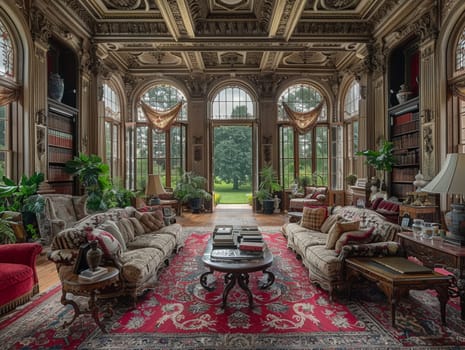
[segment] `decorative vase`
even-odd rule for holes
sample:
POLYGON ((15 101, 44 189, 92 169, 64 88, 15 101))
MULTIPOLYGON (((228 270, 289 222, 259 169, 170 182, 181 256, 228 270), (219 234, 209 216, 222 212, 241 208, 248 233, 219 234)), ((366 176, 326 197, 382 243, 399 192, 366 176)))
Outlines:
POLYGON ((452 211, 447 212, 444 216, 444 219, 449 232, 448 238, 456 243, 461 245, 465 245, 465 204, 451 204, 452 211))
POLYGON ((63 96, 64 90, 64 81, 60 76, 58 73, 54 73, 50 75, 48 85, 48 93, 50 97, 60 102, 61 102, 63 96))
POLYGON ((412 92, 408 90, 408 89, 407 85, 403 84, 400 87, 400 89, 396 95, 399 104, 401 104, 405 102, 409 99, 412 94, 412 92))
POLYGON ((86 255, 88 266, 91 271, 95 271, 99 265, 102 259, 103 252, 102 251, 98 246, 98 242, 97 240, 94 240, 90 241, 90 248, 87 253, 87 257, 86 255))

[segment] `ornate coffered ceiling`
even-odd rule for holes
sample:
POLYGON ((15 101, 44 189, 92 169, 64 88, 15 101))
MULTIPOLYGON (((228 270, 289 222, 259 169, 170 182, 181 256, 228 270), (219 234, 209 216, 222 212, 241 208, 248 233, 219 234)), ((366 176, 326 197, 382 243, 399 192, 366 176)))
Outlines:
POLYGON ((360 60, 360 51, 366 51, 365 45, 372 42, 374 29, 404 0, 61 0, 50 4, 47 11, 66 14, 89 36, 100 52, 104 52, 105 61, 127 69, 133 73, 146 74, 156 72, 179 73, 212 73, 229 71, 255 74, 271 72, 296 73, 305 71, 325 74, 360 60))

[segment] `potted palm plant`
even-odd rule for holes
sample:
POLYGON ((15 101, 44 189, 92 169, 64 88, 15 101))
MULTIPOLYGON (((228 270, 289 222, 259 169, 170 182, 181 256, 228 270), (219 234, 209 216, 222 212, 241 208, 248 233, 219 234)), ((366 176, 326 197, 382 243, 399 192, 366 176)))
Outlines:
POLYGON ((173 192, 174 197, 182 203, 188 203, 193 213, 199 213, 202 206, 204 200, 211 200, 211 194, 205 190, 205 187, 207 180, 206 178, 200 175, 195 174, 192 172, 185 172, 181 178, 178 182, 173 192))
POLYGON ((395 163, 393 152, 394 145, 391 141, 384 140, 378 150, 366 150, 357 152, 356 155, 366 156, 366 164, 372 166, 376 171, 380 172, 381 180, 382 187, 384 183, 384 172, 392 171, 392 168, 395 163))
POLYGON ((264 214, 272 214, 274 211, 274 202, 273 195, 277 192, 281 190, 277 175, 275 171, 271 165, 266 165, 261 169, 260 174, 260 182, 258 190, 255 194, 256 198, 262 206, 264 214))

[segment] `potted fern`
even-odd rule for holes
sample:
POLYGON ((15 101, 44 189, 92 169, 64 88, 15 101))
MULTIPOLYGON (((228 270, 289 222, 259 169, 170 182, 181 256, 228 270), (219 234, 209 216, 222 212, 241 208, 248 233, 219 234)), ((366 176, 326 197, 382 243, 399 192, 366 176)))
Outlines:
POLYGON ((281 185, 279 184, 277 175, 275 171, 271 165, 265 165, 260 172, 260 182, 258 190, 255 194, 256 198, 262 206, 264 214, 272 214, 274 211, 274 202, 273 195, 277 192, 281 190, 281 185))
POLYGON ((204 189, 207 179, 201 175, 197 175, 192 172, 185 172, 176 186, 173 192, 174 197, 182 203, 188 203, 193 213, 199 213, 202 206, 204 200, 211 200, 211 194, 204 189))

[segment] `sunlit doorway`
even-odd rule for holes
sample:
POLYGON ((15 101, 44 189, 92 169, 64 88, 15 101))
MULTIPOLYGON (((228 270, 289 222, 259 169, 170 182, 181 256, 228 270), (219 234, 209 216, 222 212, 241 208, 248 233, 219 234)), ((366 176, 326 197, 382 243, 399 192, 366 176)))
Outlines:
POLYGON ((227 205, 233 207, 245 205, 251 205, 252 198, 253 150, 253 129, 251 125, 218 125, 213 127, 213 176, 213 187, 216 198, 216 204, 222 206, 227 205))

